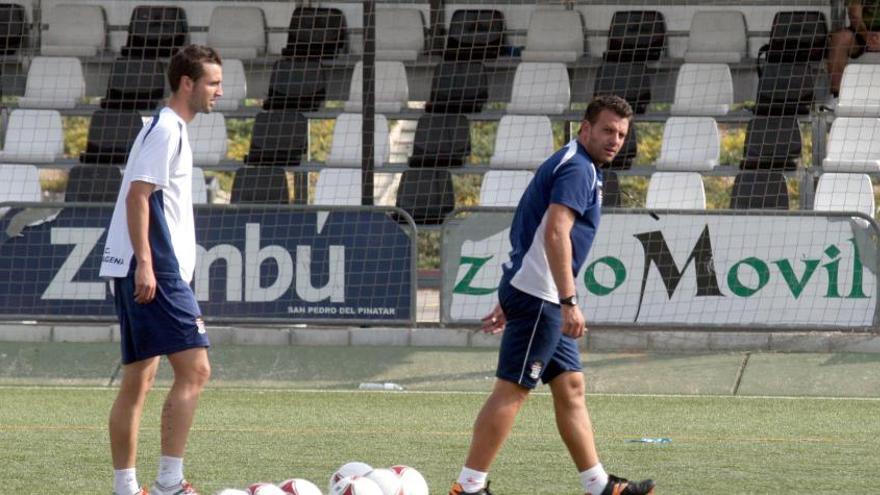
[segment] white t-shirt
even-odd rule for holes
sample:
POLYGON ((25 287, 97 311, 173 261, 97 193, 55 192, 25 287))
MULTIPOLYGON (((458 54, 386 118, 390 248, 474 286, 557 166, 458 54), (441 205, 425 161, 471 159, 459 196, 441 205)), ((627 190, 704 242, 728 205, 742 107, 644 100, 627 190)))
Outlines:
POLYGON ((139 133, 131 149, 108 232, 100 272, 101 277, 127 277, 134 253, 127 225, 126 198, 132 181, 146 182, 157 186, 149 200, 150 209, 149 240, 152 253, 153 268, 157 277, 179 275, 187 284, 192 280, 196 258, 196 247, 192 200, 192 153, 188 139, 186 123, 170 108, 164 107, 139 133))

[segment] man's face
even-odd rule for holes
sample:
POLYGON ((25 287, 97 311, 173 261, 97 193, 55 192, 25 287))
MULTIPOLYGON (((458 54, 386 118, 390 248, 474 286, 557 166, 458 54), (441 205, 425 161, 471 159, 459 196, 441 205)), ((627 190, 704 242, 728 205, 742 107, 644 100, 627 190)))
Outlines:
POLYGON ((220 65, 209 63, 203 64, 204 73, 200 78, 192 83, 192 91, 188 100, 191 110, 195 113, 210 113, 219 97, 223 95, 222 86, 222 69, 220 65))
POLYGON ((577 138, 586 149, 592 159, 599 163, 610 163, 621 149, 628 131, 630 123, 629 119, 618 116, 615 112, 606 109, 600 112, 594 124, 590 124, 588 120, 583 121, 577 138))

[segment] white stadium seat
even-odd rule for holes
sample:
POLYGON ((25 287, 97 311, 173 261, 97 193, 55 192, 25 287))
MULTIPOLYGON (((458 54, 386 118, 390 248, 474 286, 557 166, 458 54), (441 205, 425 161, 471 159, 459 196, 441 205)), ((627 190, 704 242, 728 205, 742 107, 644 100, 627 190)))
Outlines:
POLYGON ((213 9, 208 29, 207 44, 217 50, 222 58, 232 58, 244 60, 254 59, 266 53, 266 24, 263 12, 259 7, 239 6, 218 6, 213 9))
POLYGON ((674 101, 670 109, 671 115, 706 116, 722 116, 727 114, 733 102, 733 82, 729 67, 725 64, 684 63, 679 69, 676 84, 674 101))
POLYGON ((424 49, 424 22, 421 12, 415 9, 397 8, 389 8, 376 10, 376 60, 395 61, 414 61, 424 49))
POLYGON ((100 5, 89 5, 80 3, 75 5, 67 4, 61 4, 44 10, 42 21, 47 27, 41 36, 41 54, 48 56, 94 57, 104 50, 106 39, 105 15, 100 5))
MULTIPOLYGON (((374 88, 375 108, 376 113, 392 113, 399 112, 407 107, 409 92, 406 72, 403 63, 398 61, 376 61, 375 66, 375 84, 374 88)), ((352 75, 348 101, 345 102, 344 108, 345 112, 362 112, 363 64, 359 60, 356 64, 352 75)))
POLYGON ((646 208, 679 209, 706 209, 705 191, 701 175, 695 172, 655 172, 650 177, 646 200, 646 208))
MULTIPOLYGON (((362 114, 343 113, 338 116, 335 123, 330 151, 326 162, 326 166, 347 167, 360 167, 361 163, 362 149, 361 131, 362 127, 362 114)), ((387 120, 384 115, 375 114, 374 151, 374 164, 378 167, 387 162, 389 158, 389 129, 387 120)))
POLYGON ((582 20, 578 12, 558 9, 549 10, 545 9, 535 9, 531 15, 528 28, 525 49, 522 53, 522 61, 547 62, 573 62, 585 53, 585 38, 582 20))
POLYGON ((234 111, 238 109, 247 95, 247 86, 244 68, 242 61, 237 59, 223 59, 223 96, 217 100, 215 108, 218 111, 234 111))
POLYGON ((720 157, 720 137, 718 127, 714 119, 710 117, 670 117, 666 122, 663 134, 660 156, 655 164, 658 170, 665 171, 705 171, 710 170, 718 165, 720 157))
POLYGON ((567 66, 561 63, 521 62, 517 67, 513 81, 511 101, 507 108, 509 113, 542 115, 549 114, 560 114, 568 110, 570 103, 570 86, 567 66))
POLYGON ((7 163, 51 163, 62 157, 64 149, 63 129, 61 116, 58 111, 51 110, 16 109, 11 112, 8 120, 4 147, 0 154, 0 161, 7 163))
POLYGON ((721 63, 728 64, 741 62, 747 55, 748 49, 746 23, 743 13, 738 11, 697 11, 692 18, 689 32, 687 49, 684 55, 685 62, 702 63, 721 63))
POLYGON ((838 103, 834 111, 836 116, 845 117, 880 117, 880 91, 876 90, 880 87, 880 64, 848 64, 844 71, 841 84, 838 103))
POLYGON ((315 190, 315 195, 313 204, 320 205, 333 205, 337 206, 348 205, 361 205, 361 170, 349 168, 347 169, 338 169, 326 168, 319 172, 315 190))
POLYGON ((492 170, 487 172, 483 175, 480 192, 479 204, 483 206, 506 207, 513 207, 517 206, 522 195, 534 175, 533 172, 525 170, 492 170))
POLYGON ((871 178, 865 174, 837 173, 823 173, 819 178, 815 194, 814 207, 815 211, 830 211, 839 212, 844 211, 853 212, 860 212, 872 218, 875 213, 875 202, 871 178))
POLYGON ((827 146, 828 151, 826 157, 823 161, 823 169, 828 172, 848 172, 861 173, 880 172, 880 119, 874 118, 850 118, 838 117, 832 124, 827 146))
POLYGON ((187 131, 193 154, 193 163, 197 166, 209 166, 216 165, 226 156, 227 148, 227 134, 224 115, 218 112, 208 113, 200 113, 187 125, 187 131))
POLYGON ((490 166, 500 168, 529 169, 536 169, 554 152, 551 122, 547 116, 504 115, 500 120, 496 137, 494 151, 490 159, 490 166))
POLYGON ((5 202, 37 202, 41 201, 41 187, 39 177, 39 171, 36 166, 32 165, 16 164, 0 164, 0 203, 5 202))
POLYGON ((23 108, 71 109, 75 107, 78 101, 84 97, 85 91, 85 83, 81 64, 79 58, 69 57, 35 57, 31 62, 27 75, 25 93, 18 105, 23 108))

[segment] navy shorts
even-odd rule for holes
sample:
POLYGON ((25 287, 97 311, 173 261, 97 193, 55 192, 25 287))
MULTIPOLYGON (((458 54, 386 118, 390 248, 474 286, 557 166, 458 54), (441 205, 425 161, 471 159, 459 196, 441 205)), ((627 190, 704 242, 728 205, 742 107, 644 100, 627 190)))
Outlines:
POLYGON ((533 390, 541 379, 546 384, 564 372, 582 371, 581 359, 577 341, 562 333, 562 318, 560 306, 546 301, 516 289, 504 278, 501 283, 498 291, 500 304, 506 318, 506 323, 500 348, 496 377, 515 383, 533 390))
POLYGON ((126 278, 115 278, 115 303, 120 325, 122 363, 127 364, 157 356, 171 354, 192 348, 209 347, 210 343, 206 332, 199 307, 192 290, 179 276, 157 276, 157 286, 154 300, 146 304, 140 304, 134 301, 134 273, 130 273, 126 278))

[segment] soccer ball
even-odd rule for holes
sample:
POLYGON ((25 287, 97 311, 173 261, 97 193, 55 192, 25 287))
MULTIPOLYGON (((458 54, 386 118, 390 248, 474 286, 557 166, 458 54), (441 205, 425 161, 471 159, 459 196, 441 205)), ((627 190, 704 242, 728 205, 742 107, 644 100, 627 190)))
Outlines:
POLYGON ((287 495, 280 488, 273 484, 267 483, 253 483, 248 488, 248 492, 252 495, 287 495))
POLYGON ((362 462, 353 461, 345 464, 338 468, 331 476, 328 483, 328 493, 331 493, 334 485, 343 478, 350 476, 363 476, 373 470, 371 466, 362 462))
POLYGON ((250 494, 246 491, 235 489, 224 489, 219 492, 218 491, 216 495, 248 495, 250 494))
POLYGON ((382 489, 373 481, 367 478, 360 476, 347 476, 339 480, 331 489, 330 495, 383 495, 382 489))
POLYGON ((404 465, 396 465, 389 468, 400 476, 403 487, 403 491, 405 495, 428 495, 429 491, 428 486, 423 476, 414 468, 404 465))
POLYGON ((370 471, 365 477, 373 481, 379 486, 382 491, 383 495, 404 495, 403 486, 401 478, 393 470, 380 468, 370 471))
POLYGON ((322 495, 320 489, 314 484, 307 480, 299 478, 294 478, 283 481, 280 485, 281 490, 287 494, 294 495, 322 495))

